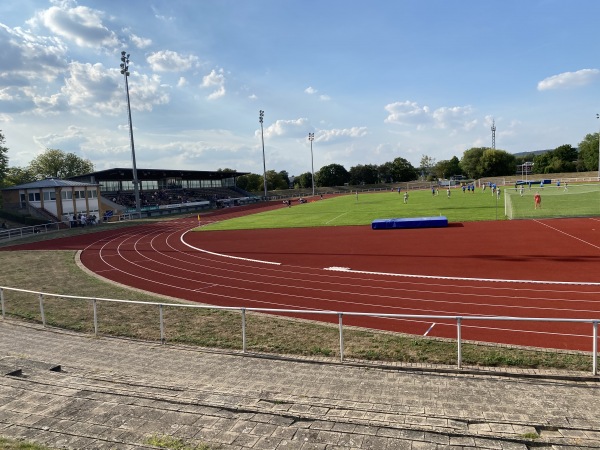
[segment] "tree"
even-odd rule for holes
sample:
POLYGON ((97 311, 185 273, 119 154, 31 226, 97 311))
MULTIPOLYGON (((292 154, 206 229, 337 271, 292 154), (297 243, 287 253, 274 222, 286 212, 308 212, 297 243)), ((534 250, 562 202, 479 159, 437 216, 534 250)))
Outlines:
POLYGON ((483 153, 480 160, 479 166, 481 174, 480 176, 490 177, 495 176, 514 175, 516 170, 516 159, 513 155, 503 150, 493 149, 488 148, 483 153))
POLYGON ((288 172, 284 170, 283 170, 279 172, 280 177, 282 178, 285 183, 286 188, 279 188, 282 189, 289 189, 290 187, 290 181, 288 172))
POLYGON ((236 186, 243 190, 251 192, 255 192, 263 190, 263 177, 260 175, 254 174, 250 174, 244 175, 237 178, 236 182, 236 186))
POLYGON ((7 187, 29 183, 37 180, 35 175, 30 172, 28 168, 14 167, 9 167, 6 173, 4 180, 4 186, 7 187))
POLYGON ((420 162, 420 164, 419 171, 422 175, 427 176, 431 174, 436 163, 434 158, 430 157, 426 155, 422 155, 420 162))
POLYGON ((90 173, 94 171, 94 167, 91 161, 79 157, 73 153, 66 153, 58 149, 46 149, 46 151, 32 160, 29 166, 29 171, 35 175, 37 179, 41 179, 51 177, 62 179, 85 174, 90 173))
POLYGON ((578 166, 582 168, 583 171, 595 171, 599 169, 599 136, 598 132, 593 134, 587 134, 582 142, 578 146, 579 151, 578 166))
POLYGON ((382 164, 377 167, 378 173, 378 181, 381 183, 388 183, 393 181, 392 178, 392 170, 393 166, 391 162, 387 162, 383 164, 382 164))
POLYGON ((403 158, 399 157, 393 160, 392 165, 392 177, 394 181, 399 182, 412 181, 418 178, 417 170, 412 166, 410 162, 403 158))
POLYGON ((8 151, 8 148, 4 146, 5 142, 5 138, 0 129, 0 187, 5 185, 5 178, 7 174, 8 169, 8 165, 9 159, 7 155, 8 151))
POLYGON ((269 170, 266 172, 267 182, 267 190, 274 190, 289 189, 289 180, 287 177, 287 172, 284 171, 286 177, 285 179, 281 172, 278 173, 273 170, 269 170))
POLYGON ((349 182, 351 185, 374 184, 378 182, 379 175, 377 165, 358 165, 350 168, 349 175, 349 182))
POLYGON ((312 188, 312 173, 310 172, 305 172, 296 177, 294 181, 295 185, 299 188, 312 188))
POLYGON ((483 155, 484 151, 489 148, 472 148, 465 151, 460 161, 460 165, 462 172, 470 178, 475 179, 480 178, 482 174, 480 163, 480 161, 483 155))
POLYGON ((542 174, 564 172, 570 172, 576 170, 578 155, 577 150, 567 143, 553 150, 534 156, 533 160, 534 164, 533 169, 533 173, 542 174))
POLYGON ((433 169, 432 172, 438 179, 442 179, 456 175, 461 175, 463 174, 458 157, 454 156, 449 160, 443 160, 438 162, 433 169))
POLYGON ((349 181, 349 176, 348 172, 342 165, 336 164, 331 164, 321 168, 317 173, 315 180, 319 186, 326 187, 339 186, 343 185, 349 181))

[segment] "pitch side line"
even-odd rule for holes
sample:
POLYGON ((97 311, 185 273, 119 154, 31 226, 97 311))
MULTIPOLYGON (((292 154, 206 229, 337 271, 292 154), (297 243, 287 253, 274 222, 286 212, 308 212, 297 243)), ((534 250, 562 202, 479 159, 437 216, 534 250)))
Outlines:
POLYGON ((553 230, 572 238, 590 246, 595 248, 600 249, 600 246, 593 244, 582 239, 565 232, 558 229, 540 221, 536 219, 534 221, 553 230))

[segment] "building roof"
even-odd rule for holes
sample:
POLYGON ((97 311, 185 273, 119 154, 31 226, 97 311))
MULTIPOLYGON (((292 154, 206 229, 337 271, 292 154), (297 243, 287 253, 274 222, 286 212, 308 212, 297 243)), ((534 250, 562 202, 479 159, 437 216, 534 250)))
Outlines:
MULTIPOLYGON (((137 176, 139 181, 163 179, 168 178, 176 178, 184 180, 219 180, 246 175, 250 172, 207 171, 171 169, 149 169, 137 168, 137 176)), ((107 181, 124 181, 133 180, 133 168, 114 168, 73 177, 68 178, 74 180, 94 179, 98 182, 107 181)))
POLYGON ((97 186, 97 184, 80 182, 68 180, 64 180, 56 178, 48 178, 36 181, 19 185, 11 186, 1 190, 15 190, 38 189, 46 188, 67 187, 78 187, 93 186, 97 186))

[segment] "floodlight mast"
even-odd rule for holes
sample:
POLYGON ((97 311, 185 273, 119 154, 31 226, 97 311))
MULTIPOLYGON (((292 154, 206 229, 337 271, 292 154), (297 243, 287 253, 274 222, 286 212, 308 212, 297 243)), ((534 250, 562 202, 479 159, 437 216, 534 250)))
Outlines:
POLYGON ((262 150, 263 158, 263 173, 264 195, 266 201, 267 195, 267 187, 266 168, 265 155, 264 138, 263 123, 264 115, 264 111, 260 109, 259 114, 259 120, 261 127, 262 150))
POLYGON ((133 179, 136 210, 137 214, 141 217, 140 191, 137 173, 135 152, 133 132, 129 90, 128 86, 129 66, 129 54, 122 50, 121 55, 121 62, 120 66, 121 72, 124 76, 125 83, 128 117, 130 140, 130 144, 132 157, 133 179))
MULTIPOLYGON (((598 181, 600 181, 600 131, 599 133, 599 147, 598 154, 599 158, 598 163, 598 181)), ((600 114, 596 114, 596 117, 597 119, 600 118, 600 114)))
POLYGON ((312 188, 312 195, 314 198, 315 194, 315 189, 314 168, 313 148, 314 134, 315 133, 309 133, 308 138, 310 142, 311 154, 311 168, 312 188))

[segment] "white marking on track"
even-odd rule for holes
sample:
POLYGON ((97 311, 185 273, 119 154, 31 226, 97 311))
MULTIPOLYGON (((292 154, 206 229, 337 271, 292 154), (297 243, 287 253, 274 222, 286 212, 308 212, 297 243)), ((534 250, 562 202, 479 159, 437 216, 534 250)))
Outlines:
POLYGON ((435 322, 431 324, 431 325, 423 335, 423 336, 427 336, 432 329, 433 329, 436 324, 435 322))
POLYGON ((581 242, 597 249, 600 249, 600 246, 598 246, 582 239, 565 232, 549 225, 537 220, 534 221, 553 230, 570 237, 581 242))
POLYGON ((215 256, 240 260, 251 262, 266 264, 273 265, 281 265, 281 263, 270 261, 260 260, 240 257, 224 254, 213 252, 193 246, 184 241, 184 236, 191 230, 187 230, 180 236, 180 240, 183 244, 192 249, 215 256))

